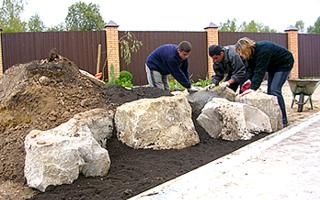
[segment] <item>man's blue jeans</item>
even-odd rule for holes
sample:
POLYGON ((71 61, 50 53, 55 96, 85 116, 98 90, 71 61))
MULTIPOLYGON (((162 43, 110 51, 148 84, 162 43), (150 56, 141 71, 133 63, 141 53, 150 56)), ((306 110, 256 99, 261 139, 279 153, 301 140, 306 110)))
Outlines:
POLYGON ((282 88, 289 75, 290 71, 278 71, 276 72, 268 72, 268 87, 267 92, 268 94, 276 96, 282 113, 282 122, 285 127, 288 123, 288 119, 287 118, 285 104, 284 99, 282 95, 282 88))

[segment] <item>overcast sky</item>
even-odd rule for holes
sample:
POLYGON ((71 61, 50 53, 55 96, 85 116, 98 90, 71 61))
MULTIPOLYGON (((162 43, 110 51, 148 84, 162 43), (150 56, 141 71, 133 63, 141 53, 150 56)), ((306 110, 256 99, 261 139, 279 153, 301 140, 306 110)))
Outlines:
MULTIPOLYGON (((91 2, 99 5, 103 19, 107 22, 112 20, 119 25, 119 30, 126 30, 130 31, 139 30, 147 30, 151 31, 155 30, 174 31, 201 31, 212 22, 218 25, 230 19, 236 18, 238 26, 244 21, 254 20, 275 29, 281 33, 290 25, 294 25, 296 21, 303 20, 306 28, 314 24, 317 19, 320 15, 320 0, 219 0, 124 0, 82 0, 87 3, 91 2)), ((80 0, 26 0, 28 4, 25 7, 25 11, 23 15, 23 20, 27 20, 33 15, 37 13, 48 28, 63 22, 67 14, 68 7, 80 0)))

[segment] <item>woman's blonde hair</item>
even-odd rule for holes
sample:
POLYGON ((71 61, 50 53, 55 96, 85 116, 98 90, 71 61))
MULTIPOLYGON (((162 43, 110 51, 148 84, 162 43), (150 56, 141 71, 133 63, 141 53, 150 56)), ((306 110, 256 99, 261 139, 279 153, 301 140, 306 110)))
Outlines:
POLYGON ((247 59, 251 58, 254 53, 254 49, 256 44, 256 42, 246 37, 242 38, 240 38, 235 45, 235 48, 239 55, 245 59, 247 59))

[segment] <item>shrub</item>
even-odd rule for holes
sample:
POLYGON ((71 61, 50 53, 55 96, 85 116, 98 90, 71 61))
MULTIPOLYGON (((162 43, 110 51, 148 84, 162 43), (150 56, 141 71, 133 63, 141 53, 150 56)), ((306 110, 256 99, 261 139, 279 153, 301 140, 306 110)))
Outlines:
POLYGON ((196 82, 193 82, 192 85, 201 87, 205 87, 211 84, 212 84, 212 80, 210 79, 206 79, 204 80, 200 79, 196 82))
POLYGON ((115 79, 115 83, 118 85, 122 85, 121 86, 130 88, 134 85, 132 84, 133 76, 129 71, 124 71, 126 70, 122 71, 121 71, 119 75, 119 77, 116 81, 115 79))

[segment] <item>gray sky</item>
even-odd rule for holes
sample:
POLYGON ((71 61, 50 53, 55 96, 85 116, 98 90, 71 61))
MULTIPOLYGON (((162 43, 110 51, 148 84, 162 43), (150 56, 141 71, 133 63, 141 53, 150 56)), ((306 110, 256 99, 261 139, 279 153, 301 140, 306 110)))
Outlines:
MULTIPOLYGON (((305 21, 305 29, 314 23, 320 15, 320 0, 266 0, 262 1, 256 0, 186 0, 106 0, 82 0, 87 3, 91 2, 100 6, 100 12, 103 18, 107 22, 112 20, 121 26, 118 29, 131 31, 138 30, 188 31, 202 31, 211 22, 219 25, 229 19, 235 18, 238 26, 244 21, 254 20, 275 29, 281 33, 290 25, 294 25, 296 21, 301 20, 305 21)), ((37 13, 45 24, 47 26, 53 26, 63 22, 67 14, 68 7, 80 0, 27 0, 27 4, 23 16, 23 20, 27 20, 33 15, 37 13)))

